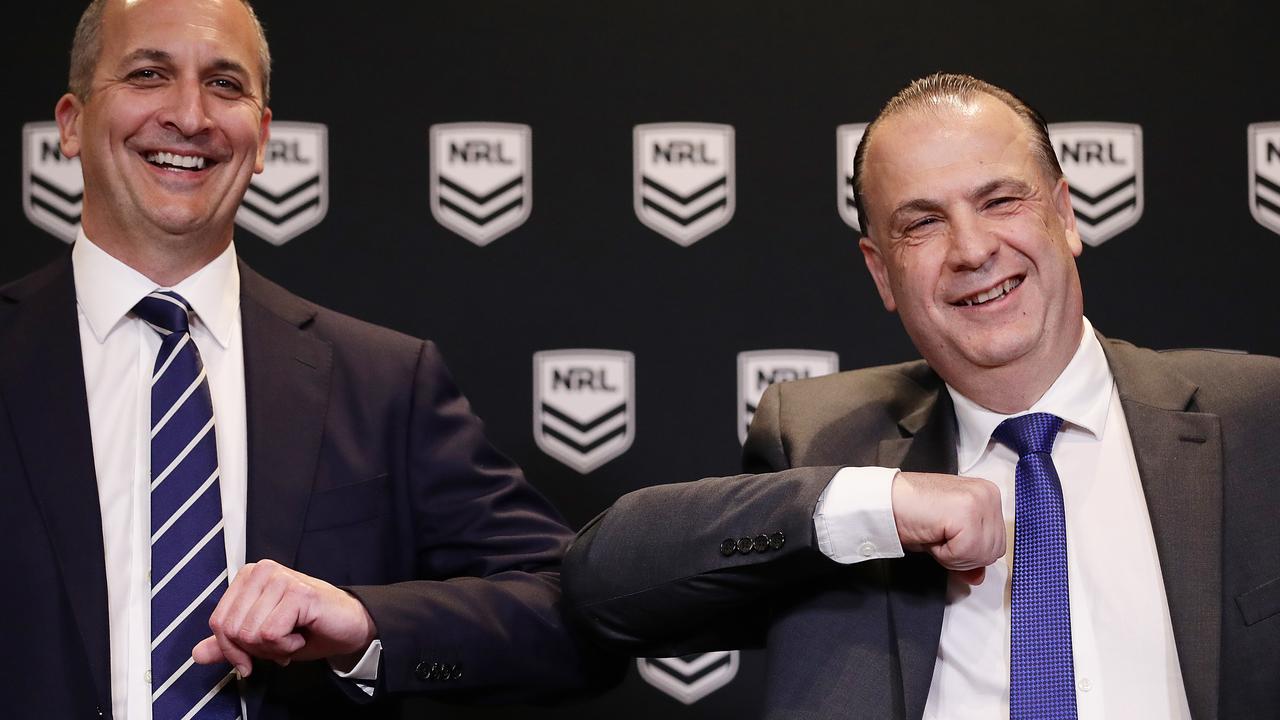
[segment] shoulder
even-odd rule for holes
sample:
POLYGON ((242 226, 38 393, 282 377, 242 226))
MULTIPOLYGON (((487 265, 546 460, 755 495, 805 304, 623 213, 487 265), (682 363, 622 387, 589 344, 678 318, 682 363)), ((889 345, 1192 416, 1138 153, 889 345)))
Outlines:
POLYGON ((294 327, 332 347, 336 360, 376 369, 389 363, 395 365, 415 365, 424 354, 439 363, 438 353, 431 342, 330 309, 294 294, 241 263, 242 316, 246 326, 246 338, 262 330, 270 332, 273 325, 280 329, 294 327))
MULTIPOLYGON (((1201 411, 1219 413, 1241 408, 1276 404, 1275 398, 1280 396, 1280 358, 1232 350, 1201 348, 1158 350, 1142 348, 1120 340, 1106 340, 1108 355, 1130 369, 1130 373, 1153 378, 1177 377, 1194 386, 1194 405, 1201 411)), ((1120 371, 1113 361, 1113 370, 1120 371)))
POLYGON ((922 359, 903 363, 865 368, 813 378, 783 383, 776 386, 777 399, 784 411, 791 406, 811 415, 844 415, 861 408, 877 408, 898 419, 916 411, 920 404, 933 398, 943 386, 942 381, 922 359))

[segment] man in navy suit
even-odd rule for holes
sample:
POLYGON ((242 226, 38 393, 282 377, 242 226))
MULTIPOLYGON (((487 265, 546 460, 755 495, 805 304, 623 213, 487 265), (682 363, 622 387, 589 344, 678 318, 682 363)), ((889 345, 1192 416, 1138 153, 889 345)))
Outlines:
MULTIPOLYGON (((559 615, 559 561, 572 534, 516 467, 491 447, 432 344, 333 313, 290 294, 237 261, 232 241, 235 212, 254 172, 261 172, 271 116, 267 105, 271 56, 250 4, 239 0, 100 0, 91 4, 77 28, 69 91, 56 105, 62 150, 82 163, 85 187, 82 234, 67 257, 0 290, 0 541, 8 552, 9 590, 0 596, 0 699, 9 716, 147 718, 185 674, 225 666, 220 684, 188 707, 208 711, 225 692, 241 717, 382 716, 393 710, 382 698, 408 692, 499 701, 577 689, 616 665, 586 658, 559 615), (150 574, 155 547, 171 524, 147 526, 152 490, 173 477, 152 463, 163 422, 148 426, 152 387, 168 368, 158 354, 168 332, 143 319, 142 300, 158 291, 181 307, 199 373, 170 413, 182 413, 190 397, 207 397, 218 470, 169 521, 211 498, 217 524, 205 535, 225 542, 224 582, 207 587, 170 628, 156 628, 154 597, 173 585, 150 574), (194 614, 200 635, 178 653, 189 661, 153 681, 153 652, 194 614)), ((201 555, 206 545, 193 545, 185 559, 201 555)))

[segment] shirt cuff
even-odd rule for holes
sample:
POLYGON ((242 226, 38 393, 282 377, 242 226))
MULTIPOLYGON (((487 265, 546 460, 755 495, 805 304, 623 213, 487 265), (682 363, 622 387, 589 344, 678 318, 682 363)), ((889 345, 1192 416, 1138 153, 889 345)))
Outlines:
POLYGON ((363 655, 350 671, 344 672, 339 670, 330 663, 330 667, 338 677, 353 681, 366 695, 373 696, 377 679, 382 646, 380 639, 374 639, 363 655))
POLYGON ((819 498, 813 517, 818 546, 823 553, 838 563, 850 564, 872 559, 895 558, 904 556, 898 535, 892 507, 892 483, 899 469, 875 467, 846 467, 837 472, 819 498))

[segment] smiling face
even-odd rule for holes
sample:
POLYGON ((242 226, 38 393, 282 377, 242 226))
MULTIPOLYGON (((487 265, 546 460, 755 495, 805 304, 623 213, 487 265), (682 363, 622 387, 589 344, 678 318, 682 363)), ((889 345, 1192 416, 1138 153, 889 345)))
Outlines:
POLYGON ((1064 179, 1051 177, 1034 153, 1031 129, 1008 106, 983 93, 968 99, 945 98, 928 107, 906 110, 881 120, 867 149, 863 194, 872 223, 860 246, 886 308, 898 312, 916 347, 942 377, 967 396, 994 409, 1009 412, 1026 409, 1056 378, 1078 348, 1082 330, 1082 295, 1074 258, 1082 251, 1064 179))
POLYGON ((110 3, 104 12, 100 51, 86 100, 66 94, 56 108, 64 154, 81 157, 85 186, 83 222, 86 234, 105 248, 149 242, 189 251, 195 247, 217 255, 231 240, 235 212, 254 172, 261 172, 270 113, 263 105, 256 31, 244 5, 238 0, 125 0, 110 3))

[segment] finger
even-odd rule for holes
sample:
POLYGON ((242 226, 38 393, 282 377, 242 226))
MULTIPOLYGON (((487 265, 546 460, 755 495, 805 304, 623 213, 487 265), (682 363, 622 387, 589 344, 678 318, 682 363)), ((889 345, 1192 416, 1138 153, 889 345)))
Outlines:
POLYGON ((225 661, 226 659, 215 637, 211 635, 195 645, 192 651, 192 656, 196 663, 207 665, 225 661))
POLYGON ((252 656, 229 639, 215 635, 215 639, 219 649, 226 660, 233 665, 241 677, 248 677, 252 670, 252 656))
POLYGON ((298 631, 301 612, 299 593, 292 588, 290 592, 286 592, 260 626, 263 639, 268 641, 279 656, 290 656, 299 651, 306 643, 305 639, 298 631))
POLYGON ((249 614, 261 596, 264 590, 275 578, 275 568, 264 562, 253 566, 250 573, 239 573, 224 597, 227 607, 222 619, 222 630, 238 645, 247 650, 252 649, 253 643, 247 636, 245 630, 249 614))
POLYGON ((291 580, 287 575, 277 574, 259 589, 257 596, 253 603, 246 611, 245 616, 234 635, 236 642, 247 649, 252 651, 262 648, 269 652, 278 636, 265 632, 264 623, 280 602, 291 580))

